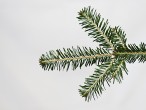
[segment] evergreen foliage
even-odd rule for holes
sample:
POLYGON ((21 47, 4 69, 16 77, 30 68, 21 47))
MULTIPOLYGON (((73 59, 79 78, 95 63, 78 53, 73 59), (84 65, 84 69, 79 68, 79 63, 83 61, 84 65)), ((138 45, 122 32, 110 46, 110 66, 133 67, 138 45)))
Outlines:
POLYGON ((110 60, 112 55, 110 54, 108 50, 101 48, 92 49, 90 48, 84 47, 81 49, 80 47, 76 47, 78 48, 76 49, 72 47, 72 49, 68 48, 67 49, 63 48, 63 52, 59 49, 58 49, 55 51, 49 51, 49 53, 43 54, 40 59, 40 64, 41 64, 43 69, 46 70, 52 70, 56 69, 59 70, 64 69, 68 70, 71 64, 73 70, 74 70, 78 67, 80 67, 80 69, 83 65, 88 66, 92 65, 96 63, 97 64, 110 60))
POLYGON ((51 50, 53 51, 46 52, 46 54, 42 54, 41 58, 39 60, 40 65, 41 65, 44 70, 55 70, 55 69, 59 70, 59 71, 64 69, 68 70, 71 66, 74 71, 77 67, 81 68, 83 66, 90 66, 96 63, 97 67, 92 75, 85 79, 84 85, 81 85, 79 91, 79 92, 83 98, 84 96, 86 101, 88 101, 94 98, 100 96, 105 88, 105 84, 109 85, 110 87, 110 83, 113 82, 118 81, 120 84, 123 78, 123 72, 127 73, 128 71, 126 67, 126 62, 129 63, 133 63, 137 60, 140 62, 144 63, 146 60, 146 44, 142 43, 138 46, 135 44, 127 44, 126 41, 127 41, 125 32, 118 26, 112 27, 108 25, 108 20, 104 20, 99 13, 98 15, 96 11, 90 7, 86 7, 88 8, 83 8, 78 14, 78 19, 80 23, 80 24, 85 31, 89 33, 87 34, 93 38, 94 38, 93 42, 98 42, 100 47, 96 47, 96 49, 89 48, 85 47, 79 48, 81 47, 73 48, 75 47, 65 49, 64 47, 63 50, 58 49, 55 51, 51 50))

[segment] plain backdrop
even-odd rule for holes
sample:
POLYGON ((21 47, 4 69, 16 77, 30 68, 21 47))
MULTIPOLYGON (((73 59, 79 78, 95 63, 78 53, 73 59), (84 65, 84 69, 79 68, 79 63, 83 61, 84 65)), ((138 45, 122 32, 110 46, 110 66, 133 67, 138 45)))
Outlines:
POLYGON ((98 13, 101 13, 102 17, 109 20, 109 24, 112 26, 121 26, 127 35, 127 42, 139 44, 141 42, 146 42, 146 0, 0 0, 0 110, 108 110, 146 110, 146 71, 146 64, 139 63, 137 62, 133 64, 126 64, 129 71, 127 76, 124 73, 124 79, 121 84, 116 83, 110 87, 108 87, 98 99, 87 102, 78 94, 79 85, 82 85, 87 77, 93 73, 95 66, 79 69, 74 71, 70 70, 68 72, 64 71, 44 71, 39 64, 39 59, 42 54, 50 50, 53 50, 71 47, 82 46, 94 48, 99 45, 82 30, 77 19, 78 13, 83 7, 91 6, 91 7, 96 9, 98 13))

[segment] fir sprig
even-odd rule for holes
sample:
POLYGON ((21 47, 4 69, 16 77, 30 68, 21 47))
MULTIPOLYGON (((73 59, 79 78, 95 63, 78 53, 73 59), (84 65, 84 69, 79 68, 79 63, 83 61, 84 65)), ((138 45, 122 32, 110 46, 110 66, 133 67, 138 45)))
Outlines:
POLYGON ((122 70, 124 70, 127 74, 127 69, 125 63, 125 62, 126 61, 122 60, 117 61, 113 59, 109 62, 106 62, 98 66, 99 67, 95 69, 97 70, 95 70, 93 75, 89 76, 89 78, 86 78, 84 85, 85 86, 81 86, 80 85, 81 89, 79 89, 79 91, 82 97, 85 97, 85 100, 89 101, 92 97, 95 99, 95 94, 98 98, 98 95, 101 95, 103 90, 105 89, 105 84, 106 82, 109 86, 113 79, 113 83, 116 80, 120 83, 123 78, 122 70))
POLYGON ((82 49, 79 47, 75 48, 74 47, 70 48, 66 48, 68 49, 63 48, 63 52, 59 49, 55 50, 57 51, 53 51, 53 50, 48 52, 48 53, 42 55, 39 62, 40 62, 41 65, 44 70, 53 70, 55 69, 60 70, 64 69, 68 70, 71 65, 73 70, 74 70, 78 67, 80 67, 80 69, 83 65, 88 66, 95 64, 97 64, 110 60, 112 56, 112 54, 110 54, 109 50, 108 50, 101 48, 92 49, 92 48, 83 47, 82 49))
POLYGON ((122 30, 119 26, 117 26, 113 28, 109 26, 108 25, 108 20, 103 20, 105 19, 100 17, 102 16, 99 14, 97 14, 96 10, 92 9, 90 8, 92 7, 87 7, 89 8, 83 8, 78 14, 80 15, 76 18, 78 18, 83 29, 85 28, 85 31, 87 31, 89 36, 92 36, 94 39, 94 41, 99 42, 101 47, 107 48, 109 49, 110 47, 113 51, 114 50, 119 47, 124 48, 125 48, 126 42, 125 36, 126 36, 125 32, 123 31, 122 30))
POLYGON ((144 63, 146 60, 146 44, 142 43, 138 46, 135 44, 127 44, 126 40, 127 41, 125 32, 118 26, 112 27, 108 25, 108 20, 104 20, 96 11, 90 7, 86 7, 88 8, 83 8, 78 14, 78 19, 83 29, 87 32, 88 32, 88 35, 95 39, 94 40, 94 41, 99 43, 100 48, 98 47, 95 49, 85 47, 81 48, 80 47, 74 48, 66 48, 68 49, 63 48, 63 50, 58 49, 55 51, 51 50, 53 51, 46 52, 46 54, 42 54, 41 58, 39 60, 40 65, 41 65, 44 70, 54 70, 56 69, 60 71, 65 69, 68 70, 71 66, 74 71, 77 67, 81 68, 83 66, 87 67, 92 65, 96 63, 97 67, 94 72, 94 74, 89 76, 89 78, 86 78, 84 85, 80 86, 79 92, 82 97, 85 97, 86 102, 94 98, 100 96, 105 88, 105 84, 110 85, 111 81, 112 82, 118 81, 120 84, 123 78, 123 72, 127 73, 128 71, 126 67, 126 62, 129 63, 133 63, 138 60, 140 62, 144 63))
POLYGON ((137 59, 139 62, 143 62, 143 64, 146 60, 146 44, 142 43, 141 44, 140 43, 138 47, 136 44, 128 44, 128 45, 125 50, 123 49, 119 50, 121 49, 117 50, 117 52, 115 53, 115 57, 118 59, 123 59, 127 62, 130 63, 134 63, 137 59))
POLYGON ((101 18, 101 15, 96 13, 96 12, 93 8, 92 10, 89 6, 89 8, 83 8, 78 14, 80 15, 76 18, 78 18, 83 29, 84 27, 85 31, 89 32, 88 35, 93 37, 95 39, 93 40, 100 43, 100 46, 102 46, 106 48, 110 48, 114 49, 113 44, 111 43, 109 38, 111 34, 112 28, 111 29, 108 25, 108 20, 104 21, 104 18, 101 18))

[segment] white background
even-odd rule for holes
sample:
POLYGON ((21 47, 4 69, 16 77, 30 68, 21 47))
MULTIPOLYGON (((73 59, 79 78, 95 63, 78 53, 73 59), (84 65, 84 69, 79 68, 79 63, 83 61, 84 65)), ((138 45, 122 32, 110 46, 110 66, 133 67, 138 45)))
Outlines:
POLYGON ((93 73, 95 66, 79 69, 75 71, 69 70, 68 72, 64 71, 44 71, 39 65, 38 61, 41 55, 47 51, 71 47, 82 46, 91 47, 95 48, 98 44, 96 42, 92 43, 93 39, 88 36, 81 28, 77 19, 78 13, 83 7, 91 6, 97 10, 97 12, 101 13, 102 17, 109 19, 110 25, 115 26, 120 25, 127 35, 128 43, 134 43, 138 44, 141 42, 146 42, 146 4, 145 0, 74 0, 0 0, 0 110, 108 110, 146 110, 146 74, 145 70, 146 64, 139 63, 127 64, 127 67, 129 71, 129 75, 124 75, 124 81, 120 84, 116 83, 104 91, 101 97, 88 103, 78 94, 79 85, 82 85, 86 77, 93 73))

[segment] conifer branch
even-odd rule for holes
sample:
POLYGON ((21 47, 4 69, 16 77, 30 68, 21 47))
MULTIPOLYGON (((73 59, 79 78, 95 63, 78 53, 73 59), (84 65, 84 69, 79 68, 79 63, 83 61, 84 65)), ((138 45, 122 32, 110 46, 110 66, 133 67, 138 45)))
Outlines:
POLYGON ((96 95, 97 97, 101 95, 103 90, 105 89, 105 81, 110 87, 111 80, 113 80, 113 82, 116 80, 120 83, 123 78, 123 75, 122 70, 124 70, 127 74, 127 69, 125 65, 125 62, 123 60, 117 61, 113 59, 109 62, 106 62, 102 64, 99 66, 97 67, 100 67, 96 69, 93 75, 89 76, 89 78, 86 78, 86 80, 84 84, 86 85, 82 86, 81 87, 80 85, 81 89, 79 89, 79 91, 82 97, 85 97, 85 100, 89 101, 93 97, 95 100, 94 96, 96 95))
POLYGON ((101 94, 104 89, 104 84, 106 79, 107 83, 109 83, 108 74, 109 69, 113 68, 112 67, 112 65, 113 61, 109 62, 106 62, 99 66, 99 69, 96 69, 94 74, 90 76, 88 77, 90 78, 86 78, 85 85, 83 86, 80 85, 81 89, 79 89, 79 91, 82 97, 85 97, 85 100, 90 101, 93 96, 98 94, 99 95, 101 94))
POLYGON ((112 56, 113 55, 108 52, 110 51, 100 48, 96 48, 95 50, 90 48, 83 47, 83 49, 79 48, 81 47, 77 47, 77 49, 76 49, 72 47, 72 49, 69 48, 65 49, 64 47, 63 52, 59 49, 58 49, 55 51, 50 51, 47 53, 42 55, 42 58, 41 56, 39 63, 40 61, 40 64, 44 70, 51 70, 49 69, 53 70, 55 69, 59 70, 64 69, 68 70, 70 66, 71 64, 73 68, 71 69, 75 70, 78 66, 79 67, 81 68, 83 65, 88 66, 92 65, 96 63, 101 63, 109 60, 112 56))
POLYGON ((146 60, 146 44, 142 43, 138 46, 135 44, 128 44, 128 45, 125 50, 123 49, 120 50, 120 49, 115 52, 114 55, 117 59, 123 59, 129 63, 134 63, 137 59, 139 62, 143 62, 143 64, 146 60))
POLYGON ((83 98, 84 96, 86 101, 88 101, 95 97, 95 94, 98 98, 102 93, 104 89, 105 91, 105 84, 111 85, 110 84, 113 80, 113 84, 116 80, 120 84, 123 78, 123 72, 127 73, 128 71, 126 67, 126 63, 125 62, 129 63, 133 63, 138 60, 138 61, 143 63, 146 62, 146 44, 142 43, 138 46, 135 44, 127 44, 126 34, 125 33, 118 25, 113 28, 109 26, 108 25, 108 20, 104 21, 100 14, 97 14, 96 10, 90 8, 92 7, 86 7, 88 8, 83 8, 78 14, 79 16, 77 17, 80 22, 81 26, 88 32, 88 35, 93 37, 95 41, 99 43, 99 46, 103 47, 102 48, 90 49, 92 48, 82 47, 84 48, 77 47, 76 49, 72 47, 73 48, 66 48, 68 49, 63 48, 63 51, 59 49, 55 51, 51 50, 53 51, 46 52, 46 54, 42 54, 41 59, 40 57, 39 62, 41 66, 44 70, 54 70, 56 69, 60 71, 65 69, 68 70, 71 66, 73 70, 74 70, 79 67, 86 66, 90 66, 94 64, 97 64, 97 68, 95 69, 94 74, 89 76, 89 78, 86 78, 85 82, 83 86, 80 86, 79 92, 83 98))
POLYGON ((111 28, 109 27, 108 26, 108 20, 105 21, 105 23, 103 17, 102 19, 100 14, 98 14, 98 16, 95 10, 90 8, 89 6, 88 8, 86 8, 82 9, 79 13, 79 17, 76 17, 80 20, 78 21, 82 21, 80 23, 83 27, 84 29, 85 27, 85 31, 89 31, 89 34, 87 35, 91 35, 95 40, 94 41, 100 42, 100 46, 102 46, 106 48, 109 48, 114 49, 113 44, 110 42, 109 37, 111 32, 111 28))

